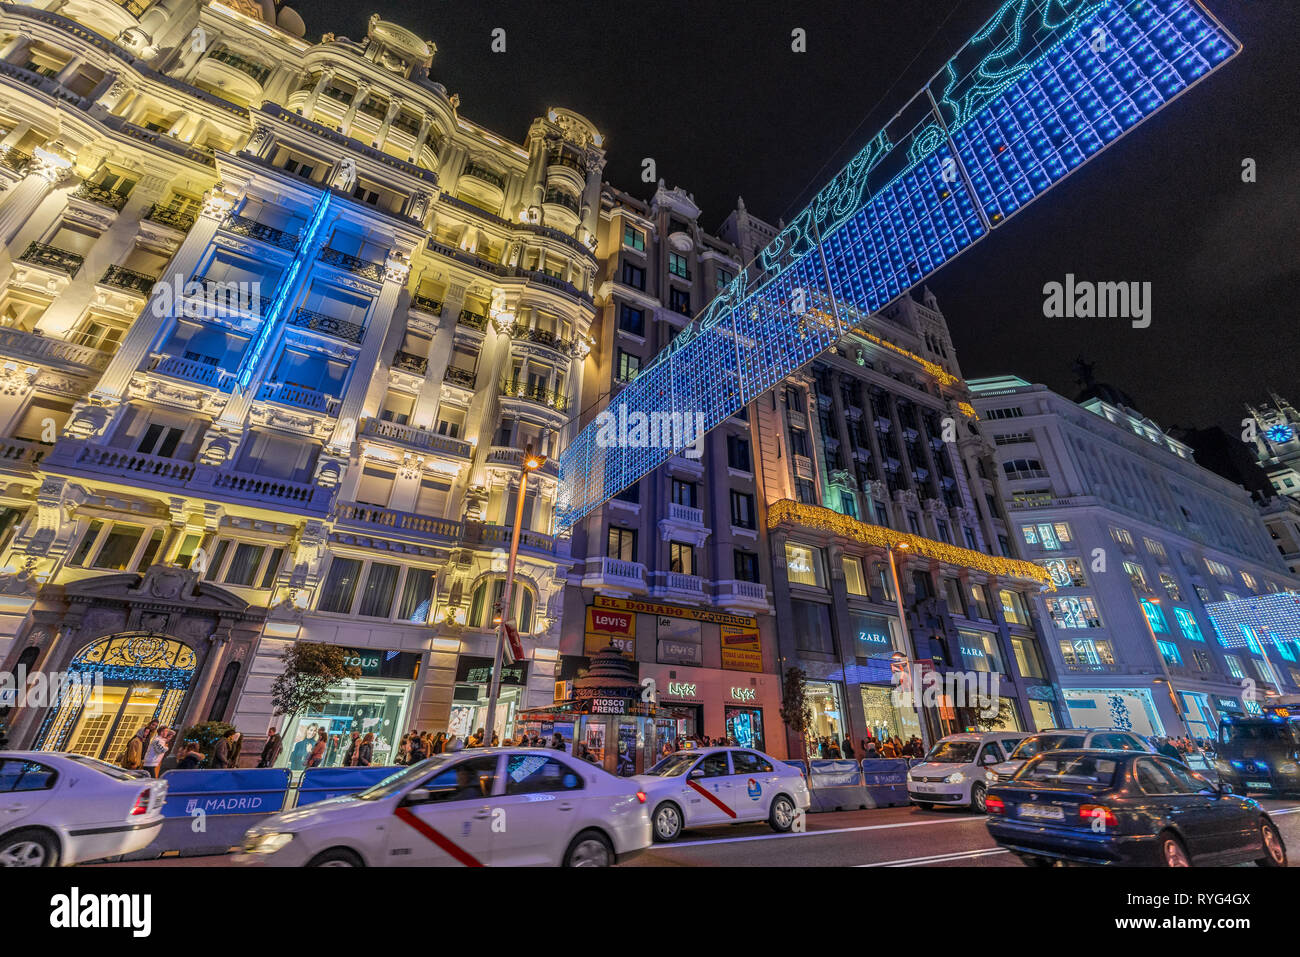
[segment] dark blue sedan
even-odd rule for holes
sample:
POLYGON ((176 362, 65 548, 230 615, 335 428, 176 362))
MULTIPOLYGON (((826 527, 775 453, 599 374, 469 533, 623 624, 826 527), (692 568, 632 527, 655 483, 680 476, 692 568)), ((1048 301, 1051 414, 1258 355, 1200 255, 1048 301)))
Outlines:
POLYGON ((1009 782, 991 787, 986 799, 988 831, 996 842, 1032 866, 1048 866, 1057 861, 1099 865, 1142 866, 1222 865, 1253 861, 1262 866, 1287 866, 1286 847, 1276 826, 1256 801, 1215 787, 1179 762, 1160 755, 1128 751, 1061 750, 1043 753, 1026 763, 1009 782))

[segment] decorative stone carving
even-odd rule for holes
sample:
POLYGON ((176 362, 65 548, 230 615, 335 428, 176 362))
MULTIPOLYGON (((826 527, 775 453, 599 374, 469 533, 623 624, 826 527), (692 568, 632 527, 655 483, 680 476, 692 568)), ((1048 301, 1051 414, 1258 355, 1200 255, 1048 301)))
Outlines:
POLYGON ((406 282, 411 267, 410 258, 399 250, 391 250, 386 257, 384 278, 386 282, 393 282, 402 284, 406 282))
POLYGON ((205 194, 201 215, 216 219, 223 219, 229 214, 238 198, 219 183, 205 194))
POLYGON ((414 220, 422 222, 426 216, 433 198, 430 192, 423 190, 418 190, 411 196, 409 217, 414 220))
POLYGON ((357 179, 357 171, 355 161, 349 157, 345 157, 340 163, 331 180, 331 187, 344 192, 351 192, 355 186, 357 179))
POLYGON ((259 154, 267 144, 271 136, 271 130, 264 125, 259 124, 254 127, 243 152, 250 154, 259 154))
POLYGON ((184 568, 174 565, 155 564, 147 570, 137 591, 140 594, 163 600, 178 601, 192 596, 197 589, 198 571, 184 568))

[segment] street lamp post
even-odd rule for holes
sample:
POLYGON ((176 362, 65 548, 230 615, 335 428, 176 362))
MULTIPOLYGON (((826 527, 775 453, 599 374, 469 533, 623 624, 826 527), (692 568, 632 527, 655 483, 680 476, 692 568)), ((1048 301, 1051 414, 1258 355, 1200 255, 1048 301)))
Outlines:
POLYGON ((521 462, 520 477, 505 583, 503 589, 497 625, 497 638, 484 726, 485 746, 490 744, 494 732, 495 714, 500 688, 500 677, 506 632, 511 617, 512 595, 522 523, 527 481, 529 473, 541 467, 548 460, 545 455, 534 454, 531 443, 526 446, 521 462))
MULTIPOLYGON (((901 542, 896 545, 887 545, 887 551, 902 641, 904 645, 904 653, 908 655, 907 666, 910 672, 911 656, 915 651, 914 644, 911 640, 901 595, 901 588, 895 560, 895 549, 905 550, 910 546, 905 542, 901 542)), ((914 686, 911 691, 912 700, 917 717, 923 748, 928 752, 931 743, 928 728, 924 717, 922 700, 918 690, 914 686)))

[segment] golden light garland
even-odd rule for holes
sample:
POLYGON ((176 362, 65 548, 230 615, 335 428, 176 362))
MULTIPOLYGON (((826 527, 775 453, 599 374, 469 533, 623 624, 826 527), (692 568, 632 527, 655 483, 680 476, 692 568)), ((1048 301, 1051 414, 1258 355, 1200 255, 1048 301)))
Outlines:
POLYGON ((899 532, 882 526, 867 524, 827 508, 799 503, 786 498, 770 505, 768 513, 768 529, 772 530, 784 524, 825 531, 868 545, 886 548, 905 548, 907 552, 952 565, 976 569, 1005 578, 1012 578, 1043 583, 1052 586, 1047 570, 1031 562, 993 556, 908 533, 899 532))
POLYGON ((890 350, 921 365, 928 374, 934 378, 942 385, 953 385, 960 381, 958 377, 950 373, 941 366, 918 355, 912 353, 878 336, 862 330, 857 330, 857 334, 882 347, 890 350))
POLYGON ((962 401, 957 403, 957 408, 961 413, 969 418, 978 419, 977 413, 972 404, 962 401))

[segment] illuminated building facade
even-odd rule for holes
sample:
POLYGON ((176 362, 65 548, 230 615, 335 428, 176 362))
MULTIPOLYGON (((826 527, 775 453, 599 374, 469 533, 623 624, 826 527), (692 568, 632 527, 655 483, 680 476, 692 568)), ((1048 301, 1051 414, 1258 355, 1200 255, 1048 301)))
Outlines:
POLYGON ((906 296, 863 323, 828 352, 751 405, 765 526, 768 530, 782 667, 798 666, 806 673, 814 720, 811 736, 849 737, 858 751, 865 736, 921 734, 918 715, 891 698, 891 658, 903 655, 917 674, 933 671, 943 680, 958 673, 989 682, 996 676, 999 711, 953 694, 922 703, 927 740, 981 725, 980 709, 1000 727, 1033 730, 1060 726, 1065 716, 1056 699, 1049 661, 1040 648, 1038 616, 1032 598, 1048 577, 1041 569, 1014 558, 987 455, 942 312, 927 289, 922 302, 906 296), (891 550, 906 621, 900 628, 891 550))
POLYGON ((429 76, 435 45, 373 16, 361 41, 329 35, 310 43, 295 12, 256 0, 48 0, 0 8, 0 440, 1 444, 0 667, 105 673, 114 689, 109 713, 96 717, 70 706, 9 716, 17 745, 72 749, 115 758, 122 740, 149 717, 183 727, 208 719, 232 721, 248 736, 247 757, 273 720, 270 687, 291 641, 339 644, 362 673, 349 695, 286 728, 286 763, 309 728, 375 730, 380 763, 407 729, 477 728, 494 650, 493 607, 503 580, 523 447, 552 456, 527 486, 516 595, 528 659, 505 674, 501 719, 552 696, 568 545, 553 530, 557 456, 580 393, 596 282, 603 138, 580 114, 553 108, 514 143, 461 116, 457 97, 429 76))
POLYGON ((1289 591, 1295 587, 1246 490, 1194 463, 1190 447, 1168 436, 1150 418, 1095 393, 1117 394, 1098 386, 1081 404, 1011 375, 970 382, 983 431, 993 444, 999 469, 999 485, 1017 551, 1048 571, 1057 590, 1037 597, 1060 685, 1075 726, 1130 726, 1141 733, 1214 737, 1219 713, 1248 709, 1253 692, 1294 692, 1297 676, 1278 655, 1256 645, 1219 640, 1207 611, 1207 604, 1289 591))

